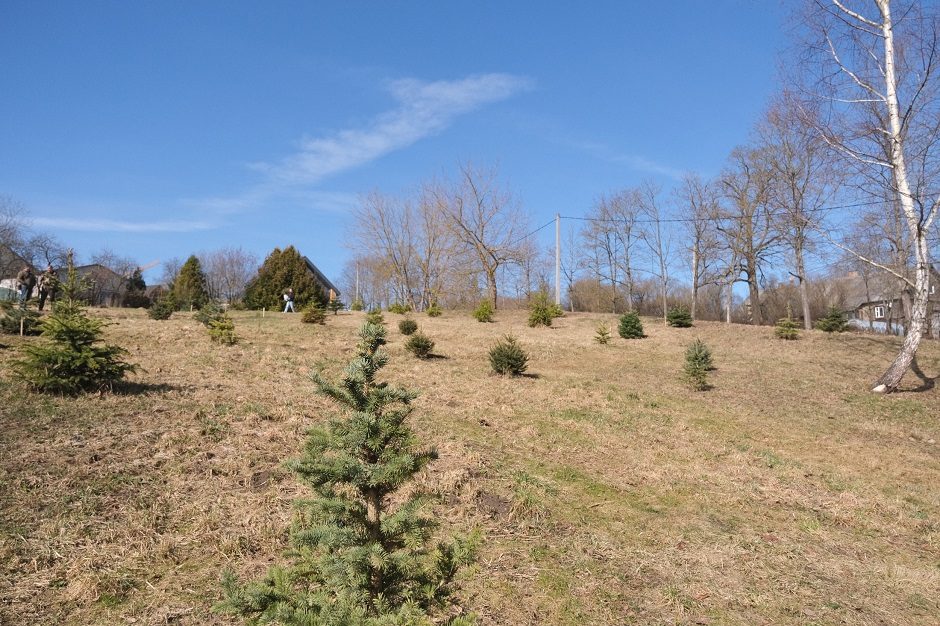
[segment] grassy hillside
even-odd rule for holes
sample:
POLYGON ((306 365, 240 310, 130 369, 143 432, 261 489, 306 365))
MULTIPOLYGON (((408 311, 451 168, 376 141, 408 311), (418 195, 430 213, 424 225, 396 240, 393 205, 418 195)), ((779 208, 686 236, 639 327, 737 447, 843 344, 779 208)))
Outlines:
MULTIPOLYGON (((464 604, 488 624, 936 624, 940 609, 940 448, 940 344, 925 342, 918 360, 920 376, 908 375, 905 392, 879 398, 867 389, 897 351, 898 339, 848 334, 829 336, 813 331, 794 343, 775 340, 771 329, 699 323, 693 329, 672 329, 645 318, 647 339, 599 345, 592 341, 599 319, 617 328, 613 316, 570 314, 548 329, 528 329, 523 312, 499 313, 495 324, 479 324, 466 315, 415 316, 440 358, 419 362, 404 350, 395 315, 389 314, 388 378, 421 391, 413 418, 415 429, 441 453, 423 481, 440 494, 444 532, 480 529, 485 537, 480 560, 465 583, 464 604), (531 353, 530 376, 511 380, 490 375, 485 352, 496 338, 511 330, 531 353), (697 336, 711 347, 716 363, 710 392, 692 392, 679 379, 685 348, 697 336)), ((123 393, 72 399, 29 395, 9 380, 8 365, 21 338, 0 337, 0 624, 224 624, 230 621, 211 613, 223 567, 253 578, 281 557, 299 485, 282 464, 299 450, 306 427, 335 413, 333 406, 313 393, 307 372, 318 366, 336 379, 351 353, 363 314, 330 315, 327 326, 302 325, 299 315, 235 313, 238 346, 212 346, 202 325, 179 313, 166 323, 148 320, 142 311, 98 310, 115 323, 106 331, 143 369, 123 393)))

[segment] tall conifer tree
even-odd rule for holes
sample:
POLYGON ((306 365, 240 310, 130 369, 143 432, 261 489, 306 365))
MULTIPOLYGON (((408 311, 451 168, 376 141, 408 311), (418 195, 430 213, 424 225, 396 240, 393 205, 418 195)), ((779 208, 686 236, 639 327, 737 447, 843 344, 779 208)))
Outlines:
POLYGON ((474 623, 472 617, 441 619, 455 589, 454 579, 461 566, 472 561, 472 543, 462 539, 447 543, 431 540, 436 524, 426 511, 427 497, 417 493, 391 506, 392 495, 437 456, 433 450, 420 450, 412 432, 405 422, 417 393, 377 381, 376 375, 389 359, 381 347, 386 342, 386 330, 380 325, 367 323, 362 327, 356 356, 348 366, 341 384, 332 384, 316 373, 312 376, 320 392, 345 408, 345 417, 311 431, 302 457, 289 466, 317 496, 298 502, 299 518, 292 531, 293 565, 272 568, 262 581, 240 586, 229 572, 224 579, 226 598, 218 609, 243 615, 252 623, 276 623, 296 625, 424 625, 448 623, 454 626, 474 623))

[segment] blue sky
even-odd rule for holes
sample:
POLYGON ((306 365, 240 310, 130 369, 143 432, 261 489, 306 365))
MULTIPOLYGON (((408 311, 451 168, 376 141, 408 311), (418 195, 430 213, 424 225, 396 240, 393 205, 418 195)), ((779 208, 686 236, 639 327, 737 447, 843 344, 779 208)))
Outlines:
MULTIPOLYGON (((24 204, 36 229, 51 232, 85 258, 104 247, 143 263, 239 245, 262 257, 273 248, 294 244, 336 279, 350 253, 342 244, 356 198, 373 190, 405 195, 427 180, 452 174, 460 161, 498 167, 502 180, 539 226, 556 214, 583 215, 597 196, 653 177, 667 187, 686 169, 716 175, 732 147, 744 142, 775 88, 779 53, 786 44, 786 8, 776 1, 574 2, 31 2, 6 0, 0 7, 0 193, 24 204)), ((161 274, 157 268, 146 275, 152 283, 161 274)))

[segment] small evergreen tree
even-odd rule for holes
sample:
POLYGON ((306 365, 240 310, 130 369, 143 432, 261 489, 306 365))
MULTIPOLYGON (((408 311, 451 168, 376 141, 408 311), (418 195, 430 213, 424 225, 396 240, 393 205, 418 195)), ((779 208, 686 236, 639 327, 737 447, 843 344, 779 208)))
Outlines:
POLYGON ((179 310, 186 310, 192 308, 200 308, 209 300, 206 279, 199 260, 195 255, 191 255, 182 266, 173 283, 171 293, 179 310))
POLYGON ((225 345, 233 345, 238 341, 233 320, 227 314, 224 313, 210 320, 208 326, 208 331, 212 341, 225 345))
POLYGON ((707 371, 714 370, 713 358, 711 351, 707 346, 700 338, 696 338, 687 349, 687 358, 703 368, 707 371))
POLYGON ((619 321, 618 332, 621 337, 625 339, 636 339, 645 337, 641 320, 637 312, 632 310, 625 313, 621 316, 619 321))
POLYGON ((151 319, 158 320, 164 320, 169 319, 172 314, 176 309, 176 304, 171 293, 166 293, 155 299, 148 310, 148 315, 151 319))
POLYGON ((416 332, 418 328, 418 325, 413 319, 407 318, 400 321, 398 325, 398 328, 401 333, 406 336, 411 335, 416 332))
POLYGON ((385 321, 381 309, 373 309, 368 312, 366 316, 366 321, 371 324, 384 325, 385 321))
POLYGON ((683 370, 684 379, 694 391, 703 391, 709 388, 707 380, 708 376, 708 372, 712 367, 712 360, 710 351, 707 347, 700 339, 696 339, 686 350, 685 359, 685 364, 683 370))
POLYGON ((218 301, 210 300, 200 309, 192 317, 204 325, 208 328, 213 320, 219 319, 225 315, 225 311, 221 304, 218 301))
POLYGON ((364 302, 360 299, 356 299, 351 303, 350 308, 351 311, 361 311, 365 309, 364 302))
POLYGON ((549 301, 548 295, 543 291, 539 291, 532 299, 529 306, 529 312, 528 325, 532 327, 542 326, 551 327, 554 316, 553 306, 549 301))
POLYGON ((36 311, 29 308, 21 308, 14 306, 12 301, 0 301, 0 332, 6 334, 19 335, 21 331, 24 336, 37 335, 41 333, 41 315, 36 311))
MULTIPOLYGON (((309 433, 303 456, 289 466, 316 496, 298 501, 298 519, 291 532, 293 564, 273 567, 262 581, 241 586, 230 572, 223 576, 226 598, 216 609, 245 616, 253 623, 363 625, 371 626, 439 623, 456 589, 455 578, 462 567, 473 560, 473 543, 462 539, 431 544, 435 520, 426 510, 427 498, 419 493, 396 499, 395 494, 436 456, 435 451, 418 449, 414 434, 406 424, 416 393, 377 381, 377 373, 389 360, 381 347, 387 339, 384 327, 367 323, 361 329, 356 358, 351 361, 341 384, 330 383, 317 373, 312 375, 320 393, 343 406, 347 415, 309 433)), ((447 622, 454 626, 474 623, 472 618, 453 618, 447 622)))
POLYGON ((326 323, 326 314, 323 307, 318 301, 314 300, 303 309, 301 320, 304 323, 313 323, 322 325, 326 323))
POLYGON ((815 327, 820 330, 829 333, 846 331, 848 328, 846 317, 842 310, 837 307, 831 307, 827 315, 816 322, 815 327))
POLYGON ((667 322, 669 326, 680 328, 687 328, 693 326, 693 321, 689 309, 682 305, 677 305, 670 309, 667 314, 667 322))
POLYGON ((338 311, 342 310, 345 306, 343 302, 337 298, 335 298, 331 301, 330 301, 327 307, 329 311, 331 311, 334 315, 334 316, 338 314, 338 311))
POLYGON ((122 357, 128 352, 122 348, 102 343, 102 329, 105 324, 102 320, 88 317, 78 297, 81 286, 75 271, 72 254, 70 250, 67 263, 68 278, 62 291, 62 296, 54 305, 52 314, 46 317, 41 324, 42 334, 48 341, 43 344, 24 346, 24 357, 13 362, 14 374, 31 388, 44 393, 55 393, 72 395, 84 392, 109 390, 129 372, 135 371, 138 367, 124 361, 122 357))
POLYGON ((489 352, 489 361, 494 372, 501 375, 517 376, 525 372, 529 358, 528 354, 521 347, 514 336, 510 335, 506 335, 494 345, 489 352))
POLYGON ((127 279, 126 289, 121 306, 136 308, 146 308, 150 306, 151 302, 146 293, 146 284, 143 277, 141 268, 136 267, 131 277, 127 279))
POLYGON ((792 316, 792 310, 789 302, 787 305, 787 313, 786 317, 782 318, 776 323, 775 330, 775 334, 778 338, 786 340, 795 340, 799 338, 799 326, 792 316))
POLYGON ((405 344, 405 348, 415 356, 421 359, 425 359, 430 357, 435 344, 435 342, 421 332, 417 332, 409 336, 405 344))
POLYGON ((597 327, 595 336, 594 338, 596 342, 602 345, 607 345, 611 339, 611 335, 610 330, 606 323, 601 322, 597 327))
POLYGON ((391 313, 403 315, 408 313, 412 310, 410 305, 399 303, 401 302, 396 302, 388 307, 388 311, 391 313))
POLYGON ((438 317, 442 315, 442 310, 440 306, 439 306, 437 302, 432 302, 427 308, 425 312, 430 317, 438 317))
POLYGON ((473 316, 481 323, 492 322, 495 311, 492 304, 489 300, 482 300, 473 312, 473 316))

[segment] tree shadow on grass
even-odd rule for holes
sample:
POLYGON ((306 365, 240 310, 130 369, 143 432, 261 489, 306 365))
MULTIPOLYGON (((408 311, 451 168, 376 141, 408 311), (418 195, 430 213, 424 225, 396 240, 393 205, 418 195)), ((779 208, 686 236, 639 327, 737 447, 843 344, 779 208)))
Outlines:
POLYGON ((910 370, 921 382, 919 386, 905 391, 916 392, 923 392, 931 390, 936 386, 936 381, 940 376, 930 377, 925 374, 919 367, 916 356, 915 356, 911 363, 910 370))
POLYGON ((112 392, 116 395, 125 395, 127 396, 156 394, 182 390, 180 387, 164 383, 145 383, 128 381, 124 381, 113 386, 112 392))

